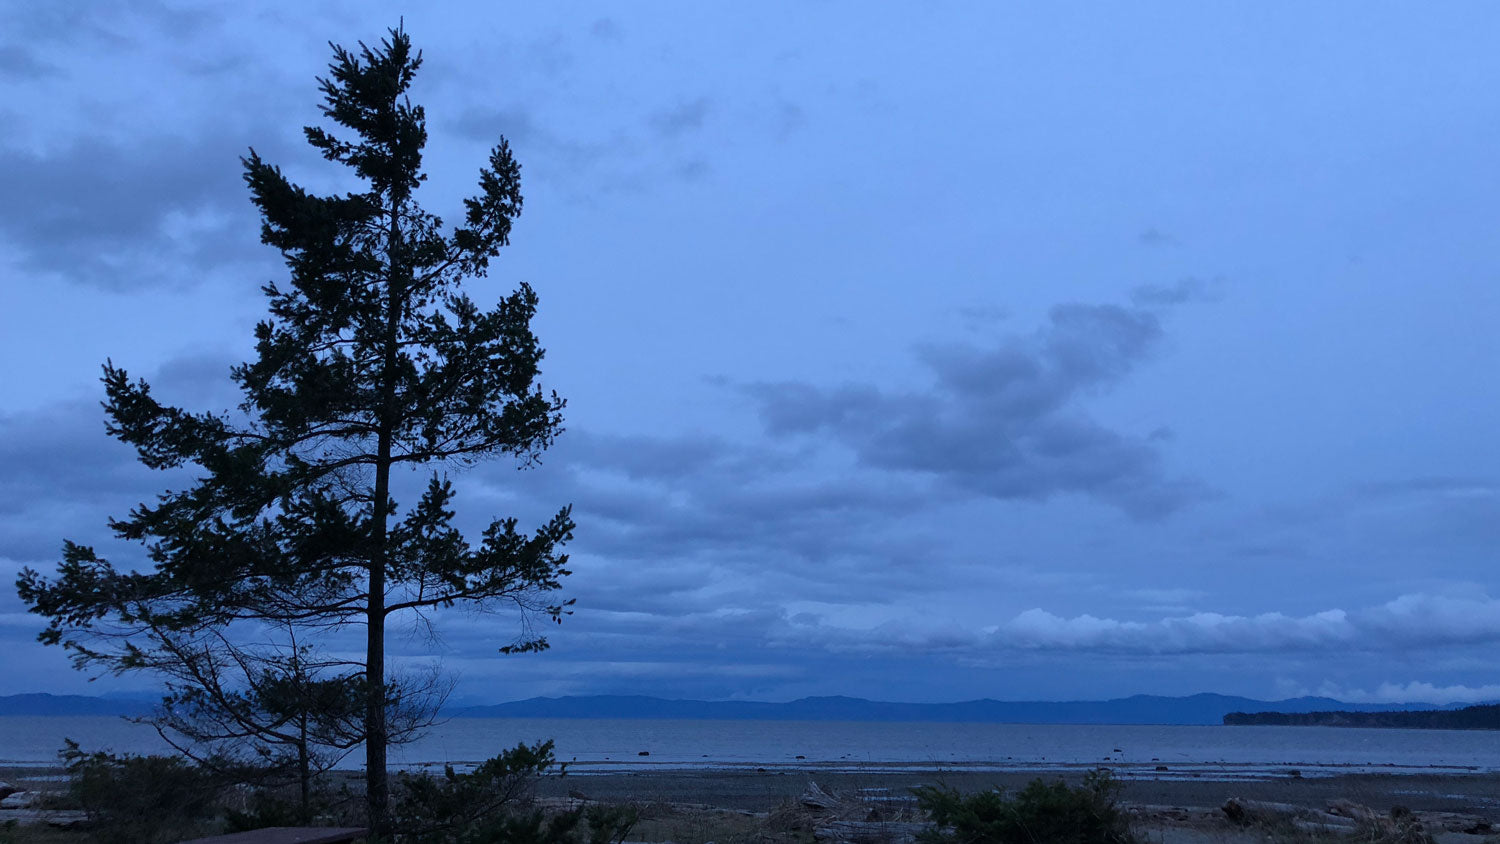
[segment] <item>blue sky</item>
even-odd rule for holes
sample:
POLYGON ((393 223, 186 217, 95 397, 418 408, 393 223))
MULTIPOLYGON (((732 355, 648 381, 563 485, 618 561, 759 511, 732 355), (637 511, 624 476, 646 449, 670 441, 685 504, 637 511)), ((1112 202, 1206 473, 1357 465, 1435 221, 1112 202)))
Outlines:
MULTIPOLYGON (((400 16, 427 59, 414 93, 430 115, 428 209, 451 216, 501 133, 522 162, 526 205, 507 254, 470 290, 482 301, 527 280, 540 292, 546 385, 569 398, 568 431, 535 471, 492 462, 458 476, 467 525, 507 513, 536 521, 572 501, 579 526, 568 592, 579 604, 544 656, 498 657, 515 620, 455 613, 437 619, 438 639, 398 630, 390 641, 400 663, 442 659, 466 701, 605 692, 776 700, 831 693, 897 700, 1096 698, 1143 692, 1447 701, 1500 698, 1500 376, 1500 108, 1499 9, 1489 4, 1251 4, 671 3, 468 4, 308 3, 271 13, 247 3, 2 4, 0 220, 0 577, 54 564, 63 538, 93 543, 119 563, 139 554, 110 540, 104 523, 168 484, 103 434, 98 366, 109 357, 182 405, 213 410, 235 404, 226 369, 248 355, 263 282, 281 277, 240 181, 238 157, 251 147, 315 190, 348 187, 300 141, 301 126, 319 121, 315 83, 335 41, 377 40, 400 16)), ((9 590, 0 593, 6 692, 136 689, 145 678, 88 681, 31 639, 39 626, 9 590)))

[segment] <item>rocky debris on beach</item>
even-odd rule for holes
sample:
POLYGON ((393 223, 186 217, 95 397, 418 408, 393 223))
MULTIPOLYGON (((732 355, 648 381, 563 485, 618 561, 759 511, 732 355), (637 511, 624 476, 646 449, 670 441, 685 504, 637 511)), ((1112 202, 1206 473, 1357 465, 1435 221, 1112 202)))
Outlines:
POLYGON ((55 828, 69 829, 86 825, 87 815, 80 811, 44 809, 45 793, 37 791, 21 791, 7 785, 10 790, 0 801, 0 825, 11 821, 23 825, 33 825, 44 824, 55 828))
POLYGON ((1385 812, 1345 799, 1329 800, 1322 809, 1294 804, 1230 798, 1220 809, 1231 823, 1242 826, 1258 825, 1263 826, 1286 825, 1306 833, 1348 835, 1357 834, 1363 839, 1410 844, 1433 844, 1435 834, 1491 835, 1495 830, 1491 820, 1477 815, 1442 811, 1414 812, 1398 805, 1385 812))
POLYGON ((24 779, 12 782, 0 781, 0 827, 12 822, 22 826, 45 825, 62 829, 71 829, 87 825, 87 816, 82 811, 54 809, 59 792, 49 784, 39 785, 24 779))
POLYGON ((797 800, 772 816, 772 825, 786 831, 802 832, 811 831, 816 840, 828 844, 911 844, 920 832, 931 827, 931 823, 920 819, 915 799, 893 795, 885 788, 862 788, 847 796, 826 789, 809 780, 807 787, 797 800))
POLYGON ((43 795, 36 791, 21 791, 12 789, 9 793, 0 800, 0 810, 15 810, 37 808, 41 802, 43 795))
MULTIPOLYGON (((1399 807, 1383 812, 1348 799, 1336 799, 1319 806, 1252 800, 1232 796, 1220 808, 1149 805, 1122 805, 1139 828, 1161 832, 1176 831, 1161 840, 1184 840, 1181 835, 1224 836, 1226 824, 1248 830, 1278 828, 1312 837, 1351 838, 1386 844, 1430 844, 1468 840, 1465 836, 1490 836, 1497 830, 1488 819, 1477 815, 1434 811, 1415 812, 1399 807)), ((923 817, 914 799, 885 788, 861 788, 845 794, 810 781, 800 797, 770 816, 770 824, 776 832, 811 833, 820 844, 910 844, 932 824, 923 817)))

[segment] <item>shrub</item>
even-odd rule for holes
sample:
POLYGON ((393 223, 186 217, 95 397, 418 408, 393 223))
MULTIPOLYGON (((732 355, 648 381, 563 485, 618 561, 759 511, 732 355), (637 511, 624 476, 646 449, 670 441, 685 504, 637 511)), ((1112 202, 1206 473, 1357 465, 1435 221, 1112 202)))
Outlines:
POLYGON ((1118 784, 1102 769, 1087 774, 1081 787, 1071 787, 1060 780, 1049 783, 1037 778, 1012 797, 998 789, 963 796, 956 790, 941 786, 926 786, 914 790, 920 807, 929 815, 936 827, 919 835, 922 844, 1133 844, 1136 840, 1127 817, 1117 804, 1118 784))
POLYGON ((532 800, 532 789, 538 777, 549 775, 555 765, 560 777, 566 766, 556 764, 551 741, 531 746, 521 744, 479 765, 472 773, 457 773, 448 765, 441 777, 424 774, 399 773, 391 813, 396 840, 405 844, 490 844, 495 841, 510 844, 619 844, 637 821, 632 807, 591 806, 584 809, 547 813, 532 800))
POLYGON ((149 844, 179 841, 199 833, 216 814, 217 799, 224 785, 211 773, 180 758, 165 756, 114 755, 102 752, 86 753, 70 740, 61 755, 68 773, 70 794, 89 819, 93 838, 103 844, 149 844))

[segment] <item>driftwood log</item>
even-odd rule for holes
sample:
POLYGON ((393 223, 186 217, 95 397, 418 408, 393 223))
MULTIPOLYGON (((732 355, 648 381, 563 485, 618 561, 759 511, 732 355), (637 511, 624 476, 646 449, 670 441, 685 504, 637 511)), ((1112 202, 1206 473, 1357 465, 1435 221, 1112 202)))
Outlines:
POLYGON ((907 822, 872 822, 837 820, 818 825, 813 831, 816 840, 833 844, 912 844, 920 832, 931 827, 929 823, 907 822))
POLYGON ((1316 833, 1336 832, 1341 833, 1354 832, 1359 826, 1359 821, 1353 817, 1331 813, 1293 804, 1250 800, 1232 797, 1225 802, 1221 810, 1230 821, 1242 825, 1276 823, 1286 823, 1302 831, 1316 833))
POLYGON ((931 827, 930 823, 917 820, 915 801, 902 796, 893 795, 886 789, 862 789, 853 796, 846 796, 826 790, 811 780, 797 802, 809 818, 804 829, 810 826, 815 840, 829 844, 912 844, 920 832, 931 827))
POLYGON ((799 803, 812 810, 825 812, 836 811, 842 807, 844 801, 827 792, 815 782, 810 780, 805 790, 799 798, 799 803))
POLYGON ((1303 832, 1370 835, 1376 839, 1420 844, 1434 841, 1427 828, 1472 834, 1489 834, 1493 828, 1487 820, 1477 816, 1438 812, 1417 814, 1399 806, 1383 813, 1364 805, 1341 799, 1329 801, 1324 810, 1290 804, 1230 798, 1221 809, 1230 821, 1241 825, 1284 823, 1303 832))

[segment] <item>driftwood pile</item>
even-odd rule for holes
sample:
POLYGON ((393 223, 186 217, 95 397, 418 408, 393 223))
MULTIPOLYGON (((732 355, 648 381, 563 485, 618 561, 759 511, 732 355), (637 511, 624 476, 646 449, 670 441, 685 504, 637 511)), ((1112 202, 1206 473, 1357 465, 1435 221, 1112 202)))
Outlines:
POLYGON ((1429 812, 1415 813, 1403 807, 1394 807, 1387 813, 1347 800, 1331 800, 1321 810, 1301 805, 1231 798, 1220 808, 1226 818, 1237 825, 1289 826, 1306 833, 1347 835, 1358 834, 1362 839, 1403 844, 1433 844, 1432 832, 1444 831, 1486 836, 1496 831, 1487 819, 1477 816, 1446 812, 1429 812))
POLYGON ((45 824, 59 829, 70 829, 82 826, 87 819, 83 812, 57 810, 46 808, 47 794, 43 791, 23 789, 0 780, 0 827, 13 822, 19 825, 45 824))
POLYGON ((930 823, 922 820, 915 798, 884 788, 861 788, 849 794, 828 791, 811 781, 796 802, 772 816, 772 825, 788 831, 811 831, 816 840, 825 844, 913 844, 918 833, 931 827, 930 823))

